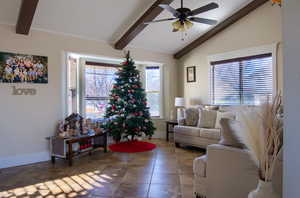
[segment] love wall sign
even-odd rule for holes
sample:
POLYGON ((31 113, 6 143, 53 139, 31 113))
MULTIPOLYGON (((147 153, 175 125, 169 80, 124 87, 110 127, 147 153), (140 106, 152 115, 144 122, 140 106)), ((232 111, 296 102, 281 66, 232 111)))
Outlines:
POLYGON ((36 89, 32 88, 16 88, 14 85, 12 88, 12 95, 23 95, 28 96, 26 95, 31 96, 36 95, 37 92, 36 89))

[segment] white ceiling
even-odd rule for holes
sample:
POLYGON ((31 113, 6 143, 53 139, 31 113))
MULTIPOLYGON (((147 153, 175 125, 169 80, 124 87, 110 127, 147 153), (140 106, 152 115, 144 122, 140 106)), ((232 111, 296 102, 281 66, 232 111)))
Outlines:
MULTIPOLYGON (((84 38, 93 39, 113 43, 127 30, 129 26, 133 24, 155 0, 64 0, 40 0, 33 22, 32 28, 48 31, 79 36, 84 38)), ((180 33, 172 33, 171 22, 165 22, 148 25, 130 44, 130 46, 140 48, 172 54, 176 52, 209 30, 211 26, 200 24, 196 24, 188 32, 184 42, 180 33)), ((204 17, 214 19, 221 21, 252 0, 184 0, 185 7, 195 9, 211 2, 215 2, 219 4, 220 8, 198 15, 200 17, 204 17)), ((0 23, 5 24, 16 24, 21 0, 0 0, 0 23)), ((170 13, 164 11, 156 19, 172 17, 170 13)), ((180 0, 176 0, 170 5, 176 8, 180 7, 180 0)))

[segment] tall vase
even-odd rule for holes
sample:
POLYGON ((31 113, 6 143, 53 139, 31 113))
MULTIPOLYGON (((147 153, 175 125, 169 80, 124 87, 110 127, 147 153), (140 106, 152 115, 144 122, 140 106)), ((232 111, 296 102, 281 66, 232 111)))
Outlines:
POLYGON ((259 180, 259 182, 257 188, 249 193, 248 198, 280 198, 280 196, 274 191, 273 187, 272 182, 266 182, 262 180, 259 180))

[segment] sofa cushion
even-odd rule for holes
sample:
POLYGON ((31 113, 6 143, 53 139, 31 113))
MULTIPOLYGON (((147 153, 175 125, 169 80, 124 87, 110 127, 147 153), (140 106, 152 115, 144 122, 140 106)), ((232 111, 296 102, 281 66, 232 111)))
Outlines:
POLYGON ((185 119, 183 118, 179 118, 178 120, 177 118, 178 125, 183 125, 181 126, 185 125, 185 119))
POLYGON ((200 128, 188 126, 178 126, 180 125, 174 127, 174 132, 182 135, 191 136, 195 136, 199 137, 200 135, 200 128))
POLYGON ((241 143, 236 135, 239 131, 239 123, 238 121, 226 118, 222 118, 220 121, 221 127, 221 139, 219 143, 220 144, 227 146, 237 147, 238 148, 242 148, 244 147, 243 143, 241 143))
POLYGON ((235 112, 222 112, 218 111, 217 114, 215 126, 215 128, 220 129, 221 127, 220 120, 223 118, 235 119, 236 115, 235 112))
POLYGON ((198 121, 199 117, 199 109, 197 108, 188 108, 186 109, 185 110, 185 125, 190 126, 197 126, 198 121))
POLYGON ((193 173, 198 176, 205 177, 206 177, 206 171, 207 161, 207 157, 208 156, 204 155, 203 156, 195 158, 193 162, 193 173))
POLYGON ((200 128, 214 128, 215 126, 216 119, 217 115, 217 111, 204 109, 200 108, 199 111, 199 118, 198 125, 196 125, 200 128))
POLYGON ((206 138, 209 139, 220 140, 221 134, 220 129, 215 129, 201 128, 200 131, 200 137, 206 138))

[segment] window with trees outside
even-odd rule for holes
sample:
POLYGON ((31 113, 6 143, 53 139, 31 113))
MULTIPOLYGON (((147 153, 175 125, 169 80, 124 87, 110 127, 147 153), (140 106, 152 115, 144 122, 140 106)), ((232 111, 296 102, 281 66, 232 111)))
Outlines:
POLYGON ((160 67, 156 66, 152 67, 149 66, 145 67, 145 88, 147 96, 147 99, 148 105, 150 109, 150 113, 152 117, 161 117, 161 72, 160 67))
MULTIPOLYGON (((67 85, 66 112, 69 116, 72 113, 79 113, 83 115, 87 118, 96 119, 104 118, 107 104, 108 105, 110 93, 116 77, 116 73, 121 67, 121 65, 90 61, 82 57, 77 56, 77 57, 68 56, 67 79, 67 85)), ((141 72, 141 81, 143 82, 147 97, 147 101, 150 113, 152 117, 162 117, 161 109, 162 107, 161 100, 161 71, 160 67, 154 67, 137 65, 141 72)))
POLYGON ((104 66, 85 65, 85 93, 84 97, 85 111, 86 117, 94 119, 103 118, 105 114, 105 110, 109 100, 109 96, 115 79, 115 74, 119 67, 113 66, 113 67, 102 65, 104 66))
POLYGON ((271 99, 273 91, 273 72, 272 53, 253 56, 237 58, 235 59, 212 62, 211 65, 210 79, 211 87, 210 92, 212 103, 218 105, 255 105, 260 103, 260 100, 267 98, 271 99))

